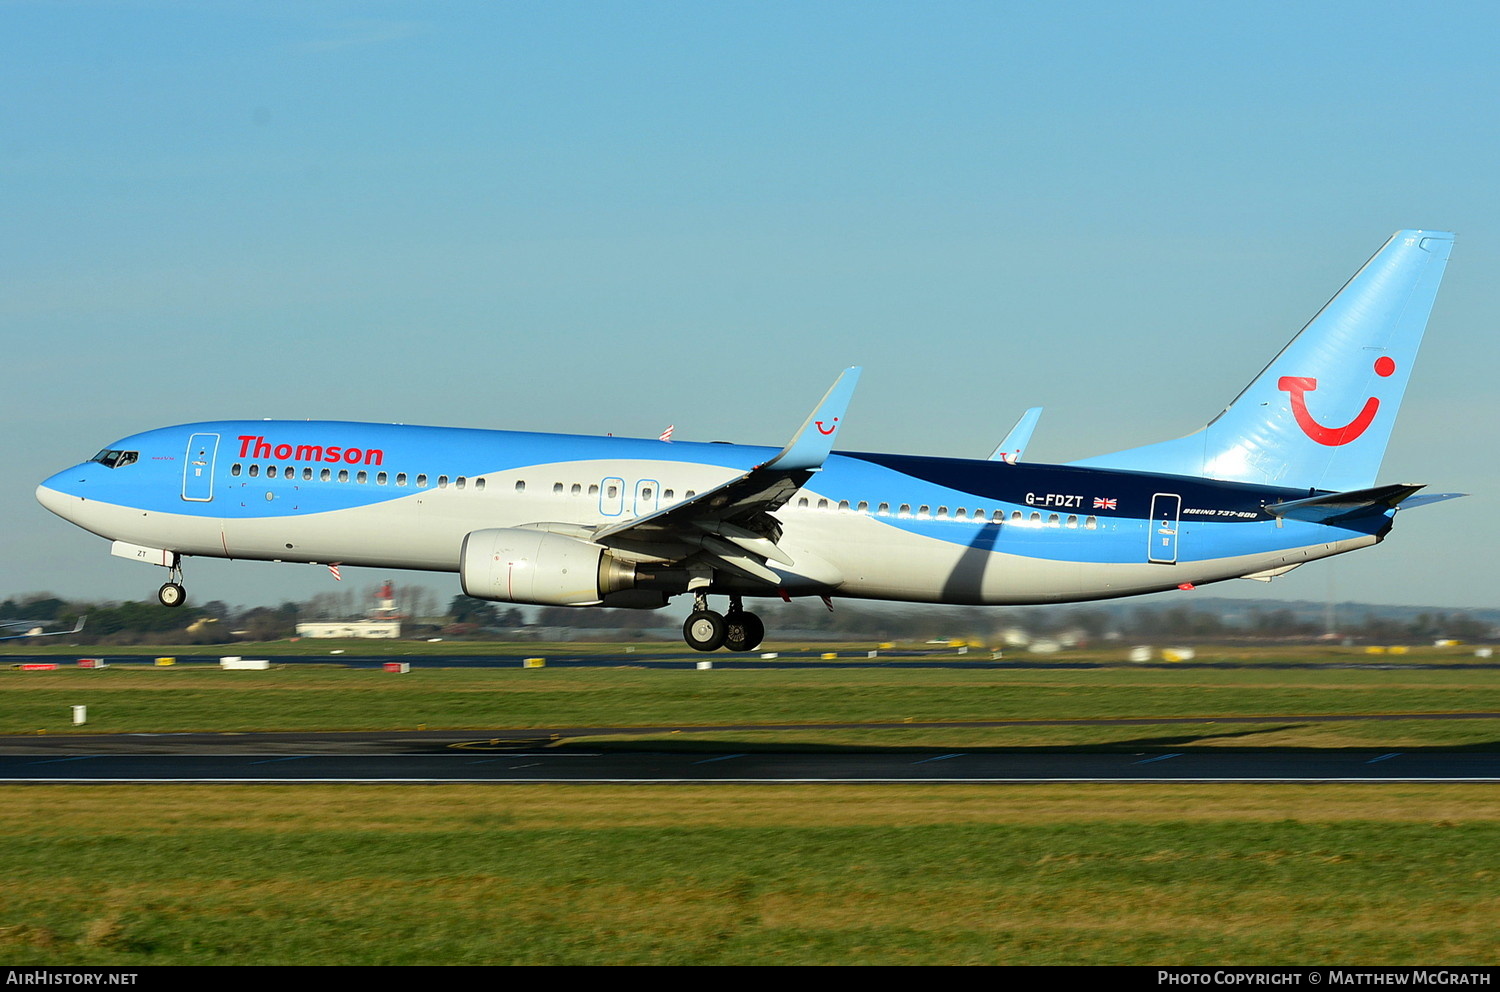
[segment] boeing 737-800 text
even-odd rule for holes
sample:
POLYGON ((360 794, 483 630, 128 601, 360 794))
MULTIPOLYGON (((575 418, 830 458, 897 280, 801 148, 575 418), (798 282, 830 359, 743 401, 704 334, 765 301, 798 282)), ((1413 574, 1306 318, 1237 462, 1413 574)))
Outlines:
POLYGON ((1269 578, 1310 561, 1374 545, 1391 530, 1396 511, 1452 495, 1417 495, 1420 485, 1374 483, 1451 247, 1452 234, 1412 230, 1396 233, 1217 418, 1190 436, 1062 465, 1031 464, 1019 457, 1037 417, 1031 410, 989 461, 833 451, 860 370, 845 370, 784 448, 346 422, 224 421, 163 428, 128 437, 40 484, 36 496, 50 511, 112 542, 112 553, 170 569, 158 597, 169 607, 183 602, 182 561, 199 556, 457 572, 468 596, 515 604, 657 608, 684 592, 695 600, 683 634, 693 648, 747 651, 760 644, 765 627, 742 603, 748 597, 832 596, 957 604, 1053 603, 1128 596, 1240 577, 1269 578), (709 609, 713 594, 728 596, 726 614, 709 609))

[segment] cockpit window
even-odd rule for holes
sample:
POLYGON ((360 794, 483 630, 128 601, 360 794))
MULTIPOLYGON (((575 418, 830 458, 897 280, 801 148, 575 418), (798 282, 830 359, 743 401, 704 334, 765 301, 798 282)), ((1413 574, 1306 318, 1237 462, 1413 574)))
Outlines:
POLYGON ((138 452, 132 451, 104 449, 91 460, 102 464, 111 469, 131 464, 138 460, 138 452))

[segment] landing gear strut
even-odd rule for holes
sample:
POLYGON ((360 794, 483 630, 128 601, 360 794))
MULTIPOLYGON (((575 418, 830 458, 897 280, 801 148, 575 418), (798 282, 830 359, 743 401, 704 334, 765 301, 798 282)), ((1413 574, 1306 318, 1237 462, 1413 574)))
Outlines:
POLYGON ((694 649, 706 652, 725 647, 732 651, 743 652, 752 650, 760 644, 766 630, 758 616, 744 611, 740 596, 731 596, 728 615, 722 615, 709 609, 706 594, 697 591, 694 595, 694 610, 684 623, 683 632, 686 643, 694 649))
POLYGON ((171 567, 169 581, 161 586, 158 591, 158 599, 163 606, 175 608, 180 606, 185 602, 186 594, 182 582, 182 572, 180 562, 180 556, 174 556, 174 563, 171 567))

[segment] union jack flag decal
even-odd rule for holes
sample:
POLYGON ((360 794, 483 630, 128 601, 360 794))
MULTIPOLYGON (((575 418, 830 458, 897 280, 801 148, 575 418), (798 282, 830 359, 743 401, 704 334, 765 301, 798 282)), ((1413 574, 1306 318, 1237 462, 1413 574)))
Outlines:
POLYGON ((1095 497, 1093 501, 1093 509, 1108 509, 1113 510, 1117 509, 1117 498, 1111 498, 1095 497))

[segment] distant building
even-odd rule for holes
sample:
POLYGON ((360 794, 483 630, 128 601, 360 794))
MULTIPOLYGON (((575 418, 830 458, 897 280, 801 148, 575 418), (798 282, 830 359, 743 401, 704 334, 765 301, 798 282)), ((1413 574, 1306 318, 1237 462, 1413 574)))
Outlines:
POLYGON ((401 635, 401 621, 369 620, 352 621, 310 622, 296 624, 296 629, 298 637, 317 638, 351 638, 398 639, 401 635))
POLYGON ((312 638, 349 638, 400 639, 403 615, 399 613, 395 604, 394 584, 388 579, 376 593, 376 605, 366 614, 371 619, 338 621, 297 623, 296 628, 298 636, 312 638))

